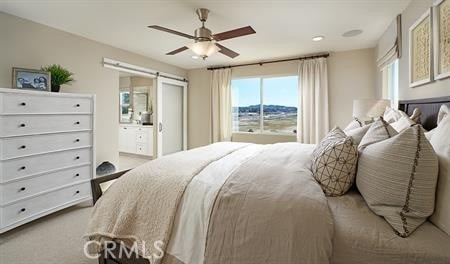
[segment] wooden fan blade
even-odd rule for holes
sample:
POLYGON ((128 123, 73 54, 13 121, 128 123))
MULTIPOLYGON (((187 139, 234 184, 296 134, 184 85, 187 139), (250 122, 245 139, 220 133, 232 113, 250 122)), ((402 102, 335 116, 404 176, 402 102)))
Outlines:
POLYGON ((256 33, 254 29, 250 26, 246 26, 248 27, 244 27, 228 31, 212 35, 212 36, 216 41, 220 41, 224 40, 238 37, 256 33))
POLYGON ((163 27, 155 25, 150 25, 152 26, 147 26, 150 28, 162 31, 173 34, 177 35, 191 39, 195 39, 195 37, 191 35, 187 34, 177 31, 163 27))
POLYGON ((185 46, 180 48, 179 48, 170 52, 166 53, 166 55, 174 55, 178 53, 182 52, 188 49, 189 48, 185 46))
POLYGON ((239 53, 235 52, 232 50, 225 47, 224 46, 217 43, 215 43, 216 46, 220 48, 219 52, 231 58, 235 58, 235 57, 239 56, 239 53))

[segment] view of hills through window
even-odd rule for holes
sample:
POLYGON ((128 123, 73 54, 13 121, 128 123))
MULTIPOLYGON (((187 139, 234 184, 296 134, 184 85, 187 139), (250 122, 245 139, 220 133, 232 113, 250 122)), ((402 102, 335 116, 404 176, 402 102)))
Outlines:
POLYGON ((297 117, 298 91, 297 87, 298 83, 298 76, 284 76, 282 77, 274 77, 252 78, 238 79, 232 80, 232 100, 233 122, 233 130, 243 132, 272 133, 296 133, 297 117))

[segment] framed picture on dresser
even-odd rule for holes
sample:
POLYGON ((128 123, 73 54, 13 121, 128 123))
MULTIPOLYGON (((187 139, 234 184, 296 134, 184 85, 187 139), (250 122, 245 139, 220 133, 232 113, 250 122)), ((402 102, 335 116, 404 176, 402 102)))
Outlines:
POLYGON ((433 41, 434 47, 433 51, 434 55, 434 79, 440 79, 450 77, 450 0, 435 0, 433 8, 433 41))
POLYGON ((409 28, 409 71, 410 87, 414 87, 425 84, 432 81, 432 28, 431 7, 409 28))
POLYGON ((12 87, 18 89, 32 90, 39 91, 46 91, 51 92, 51 76, 50 72, 43 71, 39 70, 19 68, 14 67, 12 70, 12 87))

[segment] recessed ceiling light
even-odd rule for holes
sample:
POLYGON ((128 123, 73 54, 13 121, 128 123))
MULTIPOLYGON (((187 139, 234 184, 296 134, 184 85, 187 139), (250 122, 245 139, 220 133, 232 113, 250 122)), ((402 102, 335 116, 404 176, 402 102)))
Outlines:
POLYGON ((351 30, 346 32, 341 36, 346 37, 353 37, 359 35, 364 31, 357 29, 355 30, 351 30))
POLYGON ((320 41, 324 39, 324 36, 316 36, 311 39, 314 41, 320 41))
POLYGON ((192 55, 191 58, 194 59, 199 59, 200 57, 196 55, 192 55))

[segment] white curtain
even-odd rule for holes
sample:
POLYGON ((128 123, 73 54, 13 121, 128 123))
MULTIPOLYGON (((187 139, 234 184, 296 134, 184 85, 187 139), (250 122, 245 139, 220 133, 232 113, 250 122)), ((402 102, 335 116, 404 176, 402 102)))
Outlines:
POLYGON ((212 111, 211 116, 211 123, 212 127, 211 134, 212 142, 225 141, 231 141, 232 129, 232 116, 231 93, 231 68, 221 69, 213 70, 212 76, 211 93, 211 107, 212 111))
POLYGON ((299 112, 297 120, 297 141, 309 144, 316 144, 328 133, 329 129, 328 96, 327 63, 326 58, 320 58, 314 59, 300 61, 298 70, 299 78, 299 99, 298 104, 299 108, 299 112))

